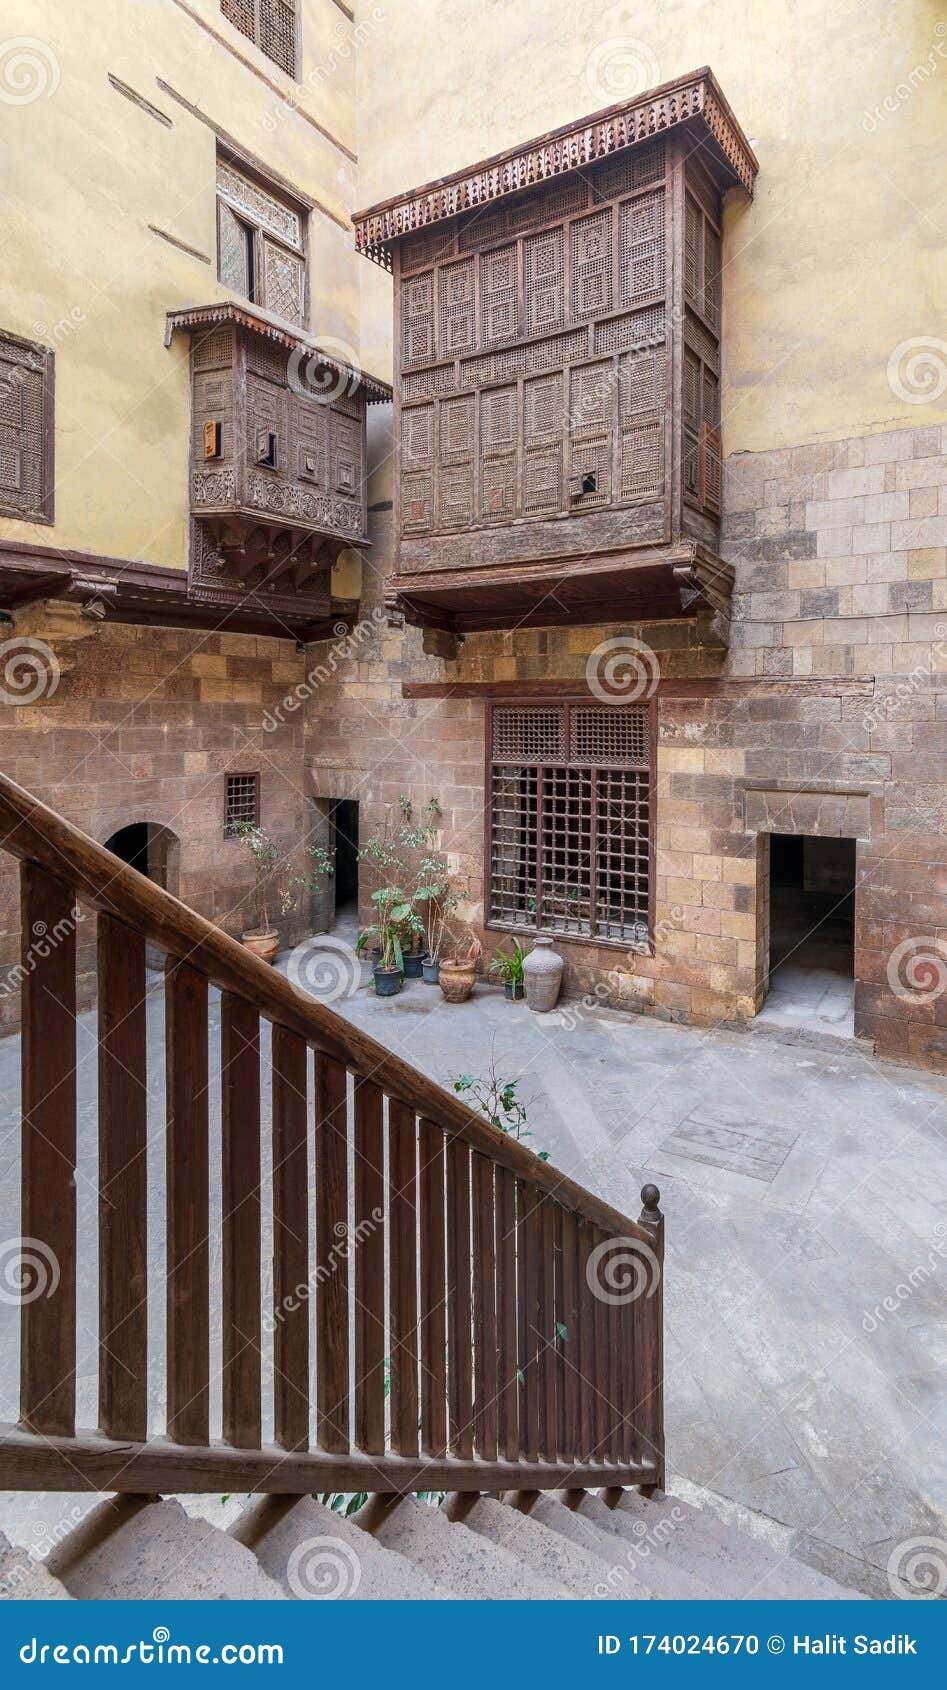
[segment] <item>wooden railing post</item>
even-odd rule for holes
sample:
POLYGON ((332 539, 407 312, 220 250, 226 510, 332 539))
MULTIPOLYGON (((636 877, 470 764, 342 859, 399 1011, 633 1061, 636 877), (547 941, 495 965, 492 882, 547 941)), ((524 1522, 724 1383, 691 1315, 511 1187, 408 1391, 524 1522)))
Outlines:
POLYGON ((664 1316, 663 1312, 664 1270, 664 1218, 659 1208, 660 1192, 654 1184, 645 1184, 641 1190, 642 1208, 638 1223, 648 1231, 653 1260, 645 1265, 642 1295, 634 1305, 638 1313, 639 1340, 636 1351, 638 1361, 636 1397, 643 1446, 641 1454, 655 1462, 656 1476, 653 1484, 644 1489, 665 1489, 664 1381, 664 1316))

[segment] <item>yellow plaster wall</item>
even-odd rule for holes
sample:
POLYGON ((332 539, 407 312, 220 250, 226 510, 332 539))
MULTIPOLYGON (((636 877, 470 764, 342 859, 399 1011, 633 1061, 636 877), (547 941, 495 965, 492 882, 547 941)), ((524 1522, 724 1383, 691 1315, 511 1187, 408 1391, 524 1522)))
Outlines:
POLYGON ((0 520, 0 537, 174 566, 186 566, 189 404, 186 339, 164 348, 165 312, 225 296, 216 276, 215 133, 160 86, 163 81, 253 155, 322 206, 310 219, 312 330, 358 353, 359 268, 346 225, 356 200, 353 25, 334 0, 302 0, 302 80, 295 84, 224 20, 214 0, 6 0, 0 39, 0 121, 2 128, 3 261, 0 265, 0 327, 56 348, 56 526, 0 520), (111 88, 110 72, 172 120, 168 128, 111 88), (192 256, 151 231, 152 224, 205 256, 192 256))
MULTIPOLYGON (((604 7, 600 0, 400 0, 384 7, 384 21, 363 42, 358 62, 359 206, 424 182, 707 63, 712 67, 761 163, 755 201, 750 207, 732 195, 726 214, 724 450, 756 450, 947 420, 947 358, 943 307, 947 292, 947 19, 941 0, 671 0, 626 0, 604 7), (933 386, 941 395, 922 405, 901 397, 888 379, 889 360, 903 342, 933 343, 933 386)), ((365 360, 380 371, 390 368, 390 282, 377 272, 362 281, 365 360)), ((357 21, 374 11, 368 0, 357 0, 357 21)))

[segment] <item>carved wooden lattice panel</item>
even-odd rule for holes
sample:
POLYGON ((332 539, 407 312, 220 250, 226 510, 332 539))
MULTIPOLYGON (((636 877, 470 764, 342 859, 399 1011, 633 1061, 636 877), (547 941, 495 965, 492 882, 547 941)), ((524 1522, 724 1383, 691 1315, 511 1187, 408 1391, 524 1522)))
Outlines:
POLYGON ((547 233, 530 237, 524 244, 524 282, 526 315, 528 332, 535 333, 560 327, 564 320, 564 236, 561 227, 547 233))
POLYGON ((262 244, 263 254, 265 299, 266 307, 292 322, 300 324, 304 321, 304 266, 302 260, 264 237, 262 244))
POLYGON ((620 303, 629 304, 664 290, 665 264, 664 193, 662 190, 629 202, 621 208, 620 226, 621 276, 620 303))
POLYGON ((302 251, 302 227, 300 215, 289 206, 238 170, 226 158, 219 158, 217 168, 218 195, 228 201, 235 209, 261 228, 298 251, 302 251))
POLYGON ((433 457, 434 429, 435 415, 433 405, 425 405, 405 410, 402 415, 401 427, 402 469, 406 471, 431 463, 433 457))
POLYGON ((481 263, 482 342, 511 339, 516 333, 518 321, 517 286, 517 250, 515 246, 507 246, 482 255, 481 263))
POLYGON ((239 31, 256 45, 266 56, 289 76, 295 77, 297 69, 296 28, 296 0, 220 0, 222 13, 239 31))
POLYGON ((0 331, 0 513, 27 521, 53 521, 53 460, 52 391, 54 364, 52 351, 23 342, 0 331))
POLYGON ((244 298, 249 298, 251 292, 252 250, 252 234, 225 201, 218 200, 218 275, 223 284, 244 298))
POLYGON ((648 940, 651 896, 652 757, 650 707, 574 704, 492 707, 489 735, 489 918, 492 925, 641 944, 648 940))
POLYGON ((439 311, 438 336, 440 355, 445 356, 472 349, 476 343, 474 287, 474 265, 471 259, 439 269, 438 275, 439 311))
POLYGON ((240 171, 225 156, 219 156, 217 166, 218 235, 218 276, 225 286, 296 325, 304 324, 306 280, 302 215, 298 211, 240 171))
POLYGON ((402 291, 402 357, 406 364, 422 362, 435 356, 434 332, 434 272, 427 272, 405 281, 402 291))
POLYGON ((602 315, 610 311, 612 306, 612 215, 609 209, 571 224, 571 263, 572 315, 574 319, 602 315))

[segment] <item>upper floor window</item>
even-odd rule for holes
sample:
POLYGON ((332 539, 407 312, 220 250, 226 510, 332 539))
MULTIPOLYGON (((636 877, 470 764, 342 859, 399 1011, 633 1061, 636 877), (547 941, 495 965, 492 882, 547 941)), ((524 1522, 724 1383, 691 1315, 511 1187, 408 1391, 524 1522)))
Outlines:
POLYGON ((305 324, 306 270, 302 213, 245 175, 225 157, 219 157, 217 169, 218 237, 218 274, 221 281, 234 292, 297 325, 305 324))
POLYGON ((221 0, 221 11, 230 22, 288 75, 295 78, 297 74, 297 15, 296 0, 221 0))
POLYGON ((53 409, 54 355, 51 350, 0 331, 0 515, 38 523, 53 523, 53 454, 54 448, 53 409))

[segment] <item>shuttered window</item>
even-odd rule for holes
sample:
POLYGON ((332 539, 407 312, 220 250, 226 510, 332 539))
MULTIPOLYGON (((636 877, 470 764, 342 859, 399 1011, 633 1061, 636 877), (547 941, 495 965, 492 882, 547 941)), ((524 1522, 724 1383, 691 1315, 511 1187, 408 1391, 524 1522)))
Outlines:
POLYGON ((32 522, 52 524, 54 518, 53 497, 53 405, 54 353, 50 350, 0 331, 0 515, 32 522))
POLYGON ((491 706, 489 725, 489 925, 629 944, 648 942, 652 883, 653 767, 652 709, 648 704, 616 705, 576 701, 491 706))
POLYGON ((289 76, 297 78, 297 23, 296 0, 221 0, 221 10, 225 18, 289 76))
POLYGON ((240 171, 228 158, 221 156, 217 168, 218 226, 218 273, 220 280, 237 294, 273 312, 296 325, 305 327, 306 283, 303 213, 240 171))

